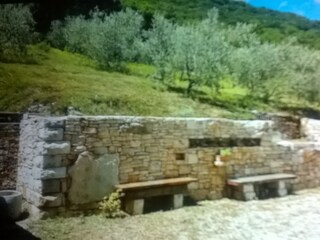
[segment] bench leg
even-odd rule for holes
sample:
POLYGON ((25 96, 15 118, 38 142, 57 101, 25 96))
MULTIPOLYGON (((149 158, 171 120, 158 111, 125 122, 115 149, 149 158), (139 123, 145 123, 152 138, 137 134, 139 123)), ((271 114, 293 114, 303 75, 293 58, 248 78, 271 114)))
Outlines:
POLYGON ((183 194, 175 194, 173 197, 173 203, 174 209, 180 208, 183 207, 183 201, 184 197, 183 194))
POLYGON ((143 214, 144 204, 144 199, 137 199, 135 200, 128 200, 125 205, 125 211, 132 215, 138 215, 143 214))
POLYGON ((277 190, 279 197, 283 197, 287 195, 288 194, 286 186, 285 181, 278 181, 278 188, 277 190))
POLYGON ((256 200, 257 198, 256 194, 254 190, 254 185, 252 184, 244 184, 243 187, 243 191, 244 199, 245 201, 256 200))

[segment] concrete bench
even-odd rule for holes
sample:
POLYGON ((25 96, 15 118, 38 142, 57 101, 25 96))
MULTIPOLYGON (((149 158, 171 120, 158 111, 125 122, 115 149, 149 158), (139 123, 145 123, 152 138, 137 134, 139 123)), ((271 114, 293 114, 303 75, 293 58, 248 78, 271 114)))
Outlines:
POLYGON ((176 178, 157 180, 154 181, 138 182, 124 184, 120 184, 115 186, 117 189, 121 189, 125 194, 124 205, 125 211, 133 215, 143 214, 144 204, 144 199, 146 198, 160 196, 169 195, 173 195, 173 209, 179 208, 183 206, 183 202, 184 194, 187 194, 187 187, 189 183, 197 181, 197 178, 185 177, 183 178, 176 178))
POLYGON ((287 195, 288 193, 286 185, 286 181, 292 179, 296 178, 296 175, 290 174, 280 173, 282 174, 273 174, 245 177, 234 179, 228 179, 227 183, 231 188, 231 192, 229 192, 232 198, 240 200, 244 200, 246 201, 259 199, 256 193, 257 186, 264 184, 270 189, 274 190, 276 196, 282 197, 287 195))

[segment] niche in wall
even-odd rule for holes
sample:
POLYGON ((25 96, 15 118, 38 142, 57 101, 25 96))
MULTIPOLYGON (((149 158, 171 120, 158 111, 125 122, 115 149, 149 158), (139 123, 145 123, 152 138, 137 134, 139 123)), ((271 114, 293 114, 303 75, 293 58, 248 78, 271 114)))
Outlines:
POLYGON ((195 148, 199 147, 203 148, 212 147, 253 147, 260 146, 261 144, 261 139, 257 138, 203 138, 199 139, 189 139, 189 148, 195 148))
POLYGON ((185 153, 176 153, 175 156, 175 160, 180 161, 184 161, 185 159, 185 153))

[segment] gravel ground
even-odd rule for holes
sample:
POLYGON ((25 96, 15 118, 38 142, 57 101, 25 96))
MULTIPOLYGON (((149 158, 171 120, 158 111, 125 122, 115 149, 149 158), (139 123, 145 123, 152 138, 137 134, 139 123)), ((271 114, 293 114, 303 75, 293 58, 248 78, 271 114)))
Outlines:
POLYGON ((43 239, 77 239, 94 240, 98 239, 125 240, 145 240, 149 239, 164 240, 202 240, 206 239, 221 240, 301 240, 305 239, 310 240, 320 240, 320 188, 299 192, 295 195, 282 198, 247 202, 242 202, 226 199, 215 201, 208 201, 200 202, 198 206, 191 207, 187 207, 177 210, 165 212, 160 212, 122 219, 110 220, 97 216, 47 220, 34 223, 30 226, 31 232, 43 239))

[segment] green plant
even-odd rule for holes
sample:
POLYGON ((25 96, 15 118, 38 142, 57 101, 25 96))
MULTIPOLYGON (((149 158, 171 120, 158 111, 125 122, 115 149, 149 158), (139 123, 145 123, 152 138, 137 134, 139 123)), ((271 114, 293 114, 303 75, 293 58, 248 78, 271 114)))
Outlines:
POLYGON ((119 189, 110 194, 109 196, 105 196, 101 202, 99 204, 99 208, 102 212, 103 215, 108 218, 112 218, 123 217, 124 215, 124 214, 121 210, 121 201, 120 199, 122 195, 122 191, 119 189))
POLYGON ((232 155, 231 154, 231 148, 222 148, 220 149, 219 150, 220 156, 225 157, 232 155))

